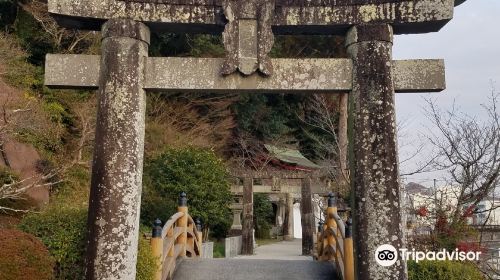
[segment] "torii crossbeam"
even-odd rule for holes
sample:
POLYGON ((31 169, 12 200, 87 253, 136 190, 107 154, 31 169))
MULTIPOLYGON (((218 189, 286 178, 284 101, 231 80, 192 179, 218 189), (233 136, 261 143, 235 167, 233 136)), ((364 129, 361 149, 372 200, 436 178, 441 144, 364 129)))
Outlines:
POLYGON ((146 91, 268 92, 350 92, 350 122, 351 178, 354 195, 354 224, 357 276, 360 280, 383 279, 407 279, 405 262, 401 261, 390 267, 378 266, 373 252, 382 244, 391 244, 398 249, 404 246, 400 198, 394 100, 394 92, 439 91, 445 89, 443 60, 422 60, 392 61, 393 34, 436 32, 452 19, 454 8, 465 0, 95 0, 48 0, 49 11, 63 27, 102 30, 102 56, 48 55, 46 65, 46 86, 76 88, 98 88, 99 100, 91 188, 87 266, 87 279, 135 279, 144 142, 146 91), (148 58, 150 31, 163 32, 223 33, 226 59, 170 58, 148 58), (351 59, 269 59, 268 54, 272 47, 275 34, 334 34, 346 36, 346 46, 351 59))

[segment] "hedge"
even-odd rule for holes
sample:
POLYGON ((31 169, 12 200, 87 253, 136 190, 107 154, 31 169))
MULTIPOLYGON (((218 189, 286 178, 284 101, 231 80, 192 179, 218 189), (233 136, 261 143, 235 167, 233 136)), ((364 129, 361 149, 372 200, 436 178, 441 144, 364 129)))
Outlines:
POLYGON ((85 209, 53 206, 40 213, 30 213, 21 221, 20 228, 24 231, 32 234, 39 238, 47 247, 49 251, 56 261, 56 274, 58 279, 81 279, 83 274, 84 268, 85 240, 87 211, 85 209))
MULTIPOLYGON (((40 213, 29 213, 21 222, 20 227, 22 230, 32 234, 39 238, 47 248, 56 261, 56 279, 84 279, 85 244, 87 215, 87 209, 74 208, 58 205, 54 205, 40 213)), ((137 270, 137 279, 142 280, 151 280, 154 272, 155 261, 152 255, 148 242, 141 237, 139 241, 139 246, 137 270)))
POLYGON ((437 280, 483 280, 485 279, 481 273, 474 264, 466 262, 450 261, 421 261, 417 263, 414 261, 408 261, 408 268, 409 280, 430 280, 428 279, 437 280))

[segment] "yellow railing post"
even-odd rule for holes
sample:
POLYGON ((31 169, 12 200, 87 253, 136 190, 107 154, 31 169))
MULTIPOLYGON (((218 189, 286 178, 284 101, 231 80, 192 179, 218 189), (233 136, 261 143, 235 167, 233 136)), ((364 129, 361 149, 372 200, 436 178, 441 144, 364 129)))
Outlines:
MULTIPOLYGON (((336 234, 337 228, 336 222, 333 216, 337 213, 337 209, 334 196, 332 192, 331 194, 330 192, 328 200, 327 217, 327 227, 333 229, 334 233, 328 235, 328 243, 332 248, 336 248, 336 244, 334 235, 332 234, 336 234)), ((335 256, 330 256, 333 257, 335 256)))
MULTIPOLYGON (((341 246, 340 242, 337 241, 340 240, 344 241, 342 235, 341 231, 338 224, 336 222, 336 234, 337 238, 336 249, 336 256, 337 264, 339 259, 342 259, 342 255, 341 250, 343 250, 344 249, 339 246, 341 246)), ((343 245, 343 242, 342 243, 343 245)))
MULTIPOLYGON (((175 253, 175 246, 171 246, 167 253, 167 257, 174 257, 175 253)), ((173 239, 174 235, 174 229, 172 226, 167 232, 167 238, 171 239, 169 240, 173 239)))
POLYGON ((345 229, 344 252, 344 280, 354 280, 354 254, 353 249, 352 226, 352 220, 348 219, 345 229))
POLYGON ((152 252, 153 256, 157 259, 157 269, 155 275, 155 280, 161 280, 162 276, 162 267, 163 263, 162 262, 163 258, 162 253, 163 255, 163 247, 162 228, 162 224, 161 220, 157 219, 156 219, 153 226, 151 242, 150 243, 152 248, 152 252))
POLYGON ((176 244, 180 244, 181 246, 181 251, 179 255, 181 257, 186 257, 187 237, 188 215, 188 211, 186 194, 187 193, 183 192, 180 195, 178 205, 178 212, 181 212, 185 214, 182 217, 178 219, 176 227, 181 228, 182 232, 178 238, 176 242, 176 244))

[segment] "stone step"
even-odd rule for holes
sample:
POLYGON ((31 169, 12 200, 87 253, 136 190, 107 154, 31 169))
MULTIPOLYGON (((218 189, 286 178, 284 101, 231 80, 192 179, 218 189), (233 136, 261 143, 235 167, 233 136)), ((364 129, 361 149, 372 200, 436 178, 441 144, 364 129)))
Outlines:
POLYGON ((310 260, 267 260, 233 259, 184 259, 178 264, 173 280, 268 280, 302 280, 306 279, 311 280, 334 280, 339 279, 333 264, 328 262, 318 262, 310 260))

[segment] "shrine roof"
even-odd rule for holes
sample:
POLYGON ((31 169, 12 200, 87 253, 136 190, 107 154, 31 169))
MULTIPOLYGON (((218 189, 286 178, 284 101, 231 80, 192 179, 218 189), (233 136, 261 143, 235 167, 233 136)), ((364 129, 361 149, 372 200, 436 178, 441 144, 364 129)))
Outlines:
POLYGON ((318 169, 321 167, 314 163, 301 154, 301 152, 295 149, 288 148, 282 147, 277 147, 272 145, 266 144, 265 147, 269 153, 273 155, 277 159, 284 163, 303 167, 313 169, 318 169))

